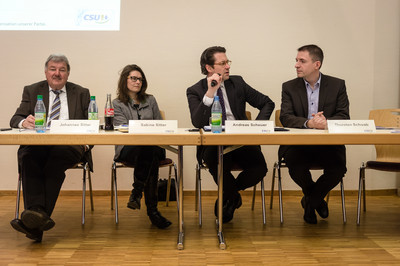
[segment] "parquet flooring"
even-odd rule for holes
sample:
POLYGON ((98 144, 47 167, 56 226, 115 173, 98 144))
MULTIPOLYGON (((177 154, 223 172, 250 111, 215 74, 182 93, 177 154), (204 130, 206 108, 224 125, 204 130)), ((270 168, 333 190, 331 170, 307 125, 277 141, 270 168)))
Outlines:
POLYGON ((186 196, 184 208, 185 220, 185 235, 184 250, 176 250, 177 233, 178 229, 176 205, 172 204, 167 208, 163 202, 159 202, 161 212, 174 223, 168 230, 160 230, 151 225, 144 209, 138 211, 130 210, 125 207, 128 196, 120 196, 120 224, 114 225, 114 212, 110 210, 110 196, 95 196, 95 211, 91 212, 87 207, 86 224, 81 227, 80 220, 81 202, 79 196, 60 196, 53 217, 57 226, 44 234, 43 243, 34 243, 22 234, 13 230, 9 224, 14 215, 15 196, 0 196, 0 265, 191 265, 363 265, 400 265, 400 197, 394 196, 367 196, 367 212, 362 214, 361 225, 356 226, 356 196, 346 196, 346 203, 348 223, 343 225, 340 201, 340 196, 332 196, 329 203, 330 215, 326 220, 319 220, 317 225, 304 224, 302 217, 303 213, 298 196, 284 196, 284 225, 279 223, 279 211, 277 205, 271 210, 267 207, 267 225, 263 226, 262 222, 259 195, 257 198, 256 209, 251 211, 250 206, 251 196, 243 196, 243 205, 235 214, 233 221, 223 226, 227 245, 227 250, 219 250, 217 241, 215 222, 213 211, 215 196, 203 196, 203 227, 198 227, 197 214, 194 210, 194 196, 186 196))

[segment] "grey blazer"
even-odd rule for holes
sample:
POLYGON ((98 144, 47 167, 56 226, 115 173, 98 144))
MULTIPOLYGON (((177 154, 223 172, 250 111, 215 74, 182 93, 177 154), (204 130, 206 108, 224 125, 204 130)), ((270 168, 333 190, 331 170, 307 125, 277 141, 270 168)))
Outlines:
MULTIPOLYGON (((19 122, 31 114, 34 115, 34 110, 37 99, 37 95, 43 95, 43 100, 46 108, 46 112, 48 113, 49 107, 49 86, 47 81, 43 80, 34 84, 24 87, 21 103, 12 117, 10 121, 10 126, 17 129, 19 122)), ((90 94, 89 90, 71 82, 67 82, 66 87, 69 117, 70 120, 75 119, 88 119, 88 108, 90 100, 90 94)), ((84 154, 84 158, 89 164, 91 171, 93 171, 93 165, 91 151, 94 145, 90 145, 90 150, 84 154)), ((79 145, 72 145, 80 151, 79 145)))
MULTIPOLYGON (((36 103, 37 99, 37 95, 43 95, 43 99, 46 109, 47 113, 49 109, 49 87, 48 82, 45 80, 34 84, 24 87, 22 98, 20 105, 13 116, 10 121, 10 127, 17 128, 20 121, 24 119, 31 114, 34 115, 34 110, 36 103)), ((88 107, 90 100, 90 95, 89 90, 71 82, 67 82, 66 85, 67 99, 68 103, 69 119, 88 119, 88 107)))
MULTIPOLYGON (((134 108, 133 102, 129 102, 128 104, 125 104, 118 99, 113 99, 114 113, 114 126, 117 126, 129 123, 129 120, 160 120, 162 119, 158 105, 156 100, 154 96, 148 95, 144 102, 140 103, 138 108, 134 108)), ((121 151, 124 146, 122 145, 115 145, 115 153, 114 160, 118 159, 121 151)))

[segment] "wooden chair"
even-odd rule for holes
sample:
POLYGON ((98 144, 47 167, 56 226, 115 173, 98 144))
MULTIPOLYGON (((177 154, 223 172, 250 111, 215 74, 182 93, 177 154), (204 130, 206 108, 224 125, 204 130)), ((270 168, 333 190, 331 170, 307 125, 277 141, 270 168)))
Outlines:
MULTIPOLYGON (((118 214, 118 205, 117 182, 117 168, 134 168, 134 166, 126 163, 122 162, 113 161, 111 169, 111 207, 112 211, 115 207, 115 222, 117 225, 119 221, 118 214)), ((167 183, 166 206, 170 205, 169 204, 170 192, 172 172, 172 169, 174 169, 175 184, 176 198, 178 202, 178 186, 177 171, 177 167, 174 161, 169 158, 167 158, 159 162, 159 168, 169 167, 168 181, 167 183)), ((160 110, 161 116, 164 121, 165 119, 165 112, 160 110)))
MULTIPOLYGON (((359 179, 358 201, 357 210, 357 225, 361 224, 360 223, 361 207, 361 193, 363 196, 363 210, 366 211, 365 178, 365 169, 371 169, 381 171, 396 172, 400 172, 400 145, 375 145, 376 153, 376 160, 372 161, 368 161, 360 166, 359 179)), ((371 110, 369 114, 369 119, 374 120, 376 127, 395 128, 400 128, 400 109, 379 109, 377 110, 371 110)))
MULTIPOLYGON (((85 207, 86 189, 86 175, 87 173, 87 178, 89 182, 89 190, 91 206, 91 211, 95 210, 94 209, 93 198, 92 190, 91 173, 90 171, 88 162, 81 162, 70 168, 68 169, 82 169, 83 171, 83 176, 82 181, 83 179, 82 198, 82 215, 81 222, 83 226, 85 223, 85 213, 86 205, 85 207)), ((22 177, 20 173, 19 175, 17 189, 16 209, 15 214, 15 219, 19 219, 20 199, 21 190, 22 184, 22 177)))
MULTIPOLYGON (((274 163, 274 165, 272 177, 271 192, 270 205, 270 209, 272 209, 273 205, 273 197, 275 186, 275 179, 279 180, 278 181, 278 190, 279 202, 280 218, 280 222, 283 223, 283 210, 282 195, 281 172, 281 168, 287 168, 286 164, 283 158, 278 158, 278 161, 274 163)), ((345 206, 345 198, 344 191, 343 178, 340 183, 341 192, 342 206, 343 219, 343 223, 346 223, 347 221, 346 211, 345 206)), ((283 127, 279 117, 280 117, 280 110, 276 110, 275 113, 275 125, 278 127, 283 127)), ((310 170, 322 170, 322 168, 316 165, 317 166, 313 166, 310 170)), ((329 202, 329 194, 331 193, 328 193, 327 198, 327 202, 329 202)))
MULTIPOLYGON (((196 193, 195 202, 195 210, 198 211, 199 225, 202 226, 202 211, 201 190, 201 170, 205 170, 209 168, 204 163, 197 163, 196 166, 196 178, 195 195, 196 193)), ((262 209, 263 217, 263 223, 265 226, 266 222, 265 201, 264 180, 264 179, 260 180, 261 188, 262 209)), ((254 210, 255 200, 256 188, 256 184, 253 188, 252 206, 252 210, 254 210)), ((236 165, 234 165, 231 170, 232 171, 242 171, 243 169, 236 165)), ((249 121, 250 119, 251 121, 251 112, 247 111, 246 110, 246 115, 249 121)))

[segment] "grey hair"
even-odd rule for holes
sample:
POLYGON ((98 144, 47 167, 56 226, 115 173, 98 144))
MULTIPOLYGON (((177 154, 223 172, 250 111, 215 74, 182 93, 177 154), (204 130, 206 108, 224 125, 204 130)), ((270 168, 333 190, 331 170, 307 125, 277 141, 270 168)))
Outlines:
POLYGON ((48 64, 50 61, 57 62, 57 63, 62 62, 66 63, 67 67, 67 71, 70 72, 70 65, 68 60, 66 56, 61 54, 51 54, 47 59, 45 63, 45 69, 47 69, 48 65, 48 64))

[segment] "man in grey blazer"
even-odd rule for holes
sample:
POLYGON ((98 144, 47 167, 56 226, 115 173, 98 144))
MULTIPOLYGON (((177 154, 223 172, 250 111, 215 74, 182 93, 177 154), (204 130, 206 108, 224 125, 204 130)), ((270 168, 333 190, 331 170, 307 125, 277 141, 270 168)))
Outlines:
MULTIPOLYGON (((51 229, 56 223, 50 218, 55 206, 65 175, 65 170, 86 159, 92 168, 92 163, 89 146, 61 146, 57 145, 35 146, 21 145, 18 151, 18 164, 19 172, 22 176, 23 193, 25 210, 21 213, 21 219, 12 219, 11 224, 14 229, 25 234, 29 238, 38 242, 42 240, 43 231, 51 229)), ((59 99, 60 107, 57 119, 87 119, 90 96, 89 90, 71 82, 67 82, 70 71, 70 66, 67 58, 63 55, 50 55, 45 64, 45 72, 46 80, 27 86, 24 89, 21 102, 10 122, 11 127, 25 129, 35 129, 35 123, 34 110, 38 95, 42 94, 48 119, 53 110, 59 108, 52 104, 58 101, 57 96, 59 99)))
MULTIPOLYGON (((227 59, 225 47, 214 46, 206 49, 202 54, 200 61, 202 73, 206 75, 206 77, 187 89, 187 95, 192 123, 197 128, 202 128, 208 125, 214 96, 218 95, 222 99, 225 110, 227 120, 247 120, 245 111, 247 103, 260 110, 256 120, 268 120, 275 106, 274 102, 267 96, 250 87, 240 76, 230 76, 230 65, 231 61, 227 59)), ((263 155, 260 146, 244 146, 224 155, 223 172, 224 183, 223 192, 223 222, 226 223, 232 220, 235 209, 239 208, 242 203, 239 191, 255 185, 266 175, 267 166, 263 155), (243 170, 236 179, 232 176, 231 170, 233 165, 239 165, 243 170)), ((204 161, 217 184, 218 179, 217 170, 218 163, 217 150, 217 146, 199 146, 197 153, 197 157, 200 164, 204 161)), ((215 214, 217 217, 217 208, 215 208, 215 214)))
MULTIPOLYGON (((327 119, 336 120, 349 119, 349 103, 344 80, 322 74, 320 70, 323 60, 323 51, 316 44, 299 47, 295 66, 297 73, 297 78, 286 82, 282 84, 282 96, 280 120, 283 126, 297 128, 327 129, 327 119)), ((334 188, 341 180, 346 172, 346 153, 344 145, 334 145, 320 146, 281 146, 279 150, 279 158, 284 158, 291 177, 302 189, 304 196, 301 201, 304 211, 304 221, 313 224, 317 223, 315 209, 321 218, 327 218, 329 214, 328 206, 324 198, 330 190, 334 188), (314 182, 309 169, 315 166, 323 168, 323 174, 314 182)))

